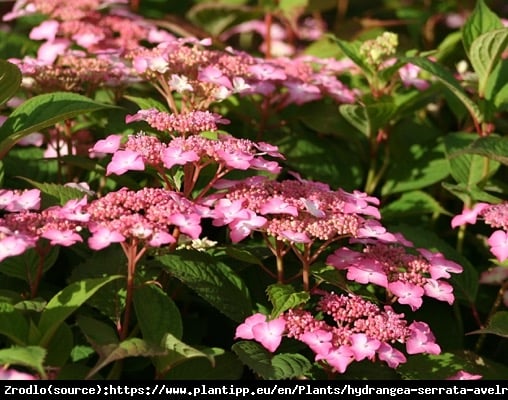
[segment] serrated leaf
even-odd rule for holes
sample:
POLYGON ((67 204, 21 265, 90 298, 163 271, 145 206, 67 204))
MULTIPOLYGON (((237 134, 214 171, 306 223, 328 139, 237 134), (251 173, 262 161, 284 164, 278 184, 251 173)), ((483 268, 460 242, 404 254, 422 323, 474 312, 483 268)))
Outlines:
POLYGON ((226 352, 222 351, 219 355, 216 351, 213 355, 214 365, 213 367, 208 359, 198 358, 187 359, 184 363, 172 367, 170 371, 164 375, 164 379, 169 380, 195 380, 197 375, 202 380, 238 380, 242 378, 244 370, 244 366, 240 361, 237 356, 230 352, 226 352))
POLYGON ((18 90, 21 84, 21 80, 22 76, 21 72, 17 66, 5 60, 0 59, 0 106, 4 103, 12 97, 13 97, 18 90))
POLYGON ((22 347, 15 346, 3 349, 0 350, 0 365, 17 365, 30 368, 36 371, 42 377, 46 376, 43 365, 46 355, 46 351, 44 348, 37 346, 26 346, 22 347))
POLYGON ((410 215, 435 214, 434 213, 449 215, 450 213, 443 208, 434 198, 427 193, 422 191, 416 190, 417 191, 406 192, 402 194, 400 198, 391 202, 380 210, 383 219, 398 219, 410 215))
POLYGON ((248 290, 245 284, 228 266, 205 253, 188 251, 180 251, 173 254, 160 257, 158 259, 166 269, 170 273, 193 290, 200 296, 228 317, 237 322, 241 322, 248 316, 252 314, 252 309, 250 297, 248 290))
POLYGON ((92 368, 90 370, 86 378, 88 379, 96 374, 96 373, 107 365, 115 361, 131 357, 151 357, 164 354, 164 350, 158 346, 152 345, 141 339, 137 338, 131 338, 116 344, 112 344, 98 347, 96 350, 98 351, 100 357, 96 365, 92 368))
POLYGON ((462 87, 451 72, 441 65, 424 58, 418 57, 409 57, 403 59, 408 63, 413 64, 430 73, 442 83, 450 92, 454 94, 457 99, 461 101, 468 111, 473 119, 475 121, 479 124, 484 121, 484 116, 477 104, 470 98, 470 96, 462 87))
POLYGON ((261 260, 249 251, 248 250, 230 246, 228 246, 225 250, 227 255, 232 258, 240 261, 252 264, 258 265, 262 265, 262 264, 261 260))
POLYGON ((51 339, 61 323, 82 305, 104 285, 115 280, 124 277, 120 276, 110 276, 108 277, 84 280, 77 282, 71 284, 57 293, 48 303, 41 315, 38 327, 42 335, 40 343, 43 346, 47 345, 51 339))
POLYGON ((21 312, 9 303, 1 302, 0 305, 0 335, 6 336, 13 344, 22 345, 26 344, 28 337, 29 324, 21 312))
POLYGON ((493 134, 485 137, 475 138, 469 145, 458 150, 451 155, 471 154, 475 154, 483 156, 501 163, 508 166, 508 138, 493 134))
POLYGON ((176 366, 192 358, 207 358, 209 363, 213 366, 215 360, 210 355, 187 344, 181 341, 170 333, 168 333, 161 339, 161 346, 165 351, 164 355, 161 355, 155 358, 154 363, 159 373, 164 374, 176 366))
POLYGON ((137 320, 144 338, 148 342, 156 344, 160 344, 163 337, 168 333, 170 333, 180 340, 183 333, 182 319, 178 308, 170 297, 158 287, 153 285, 143 285, 135 290, 134 295, 134 306, 137 320))
POLYGON ((304 375, 312 366, 308 359, 299 354, 290 354, 288 353, 273 355, 256 342, 241 341, 236 343, 232 347, 233 351, 237 354, 241 361, 253 371, 264 379, 271 380, 278 380, 295 378, 304 375))
POLYGON ((82 191, 78 189, 71 187, 53 183, 43 183, 34 181, 34 180, 23 177, 20 178, 28 182, 33 186, 41 191, 43 195, 42 197, 41 206, 42 209, 55 205, 64 205, 68 201, 72 199, 79 199, 83 198, 86 194, 82 191))
POLYGON ((475 7, 473 11, 464 24, 462 28, 462 40, 467 54, 469 54, 473 42, 481 35, 487 32, 498 29, 503 28, 503 25, 499 17, 485 4, 484 0, 477 0, 475 7))
POLYGON ((467 334, 492 334, 506 338, 508 338, 508 311, 497 311, 492 317, 485 328, 473 331, 467 334))
POLYGON ((487 82, 490 78, 494 79, 496 78, 492 73, 501 60, 501 56, 506 50, 508 46, 508 28, 503 28, 485 33, 476 38, 471 45, 470 52, 470 58, 471 64, 478 77, 478 92, 481 97, 485 97, 487 82))
POLYGON ((29 134, 51 126, 60 121, 73 118, 79 115, 89 113, 114 106, 99 103, 79 94, 66 92, 55 92, 51 93, 38 95, 27 100, 13 111, 8 118, 0 128, 0 159, 2 159, 12 146, 18 141, 29 134))
POLYGON ((267 287, 267 293, 270 300, 273 305, 273 309, 271 313, 271 318, 275 318, 284 312, 289 309, 298 307, 298 306, 307 302, 310 298, 310 293, 303 291, 296 293, 292 285, 274 284, 267 287))
POLYGON ((499 197, 491 194, 480 188, 475 185, 471 186, 461 183, 457 184, 453 184, 446 182, 442 182, 441 184, 443 188, 444 188, 459 198, 463 203, 467 204, 471 202, 486 202, 495 204, 503 200, 499 197))

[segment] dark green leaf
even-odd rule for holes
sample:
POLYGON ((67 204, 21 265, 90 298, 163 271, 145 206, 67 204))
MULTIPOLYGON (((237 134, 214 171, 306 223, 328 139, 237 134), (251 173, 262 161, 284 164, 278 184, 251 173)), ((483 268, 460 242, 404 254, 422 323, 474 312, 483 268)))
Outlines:
POLYGON ((484 0, 477 0, 475 8, 467 20, 462 28, 462 40, 467 54, 469 55, 472 44, 480 35, 493 30, 503 28, 503 25, 499 17, 485 4, 484 0))
POLYGON ((106 323, 84 315, 78 315, 77 319, 77 323, 79 327, 89 342, 94 346, 101 346, 118 343, 119 341, 117 332, 112 325, 106 323))
POLYGON ((11 63, 5 60, 0 59, 0 105, 1 105, 11 98, 18 90, 20 86, 22 77, 21 72, 18 67, 11 63))
POLYGON ((307 302, 310 298, 310 293, 302 291, 297 293, 291 285, 274 284, 267 287, 267 293, 270 300, 273 305, 273 309, 271 314, 271 318, 275 318, 289 309, 297 307, 307 302))
POLYGON ((0 128, 0 159, 2 159, 12 146, 23 137, 29 134, 51 126, 60 121, 73 118, 81 114, 85 114, 114 106, 102 104, 78 94, 67 92, 54 92, 36 96, 29 99, 15 109, 0 128))
POLYGON ((492 317, 485 328, 473 331, 468 334, 492 334, 506 338, 508 338, 508 311, 497 311, 492 317))
POLYGON ((399 220, 404 217, 412 215, 433 214, 442 214, 449 215, 449 212, 444 209, 432 196, 425 192, 417 190, 403 193, 399 199, 391 202, 380 210, 384 220, 399 220))
POLYGON ((183 329, 181 316, 178 308, 170 297, 157 286, 145 284, 137 288, 134 293, 134 306, 138 323, 141 329, 143 339, 150 343, 160 344, 163 337, 169 332, 178 339, 182 339, 183 329))
POLYGON ((26 346, 22 347, 14 346, 9 348, 0 349, 0 365, 17 365, 27 367, 33 369, 42 377, 46 377, 43 364, 46 355, 46 351, 44 348, 37 346, 26 346))
POLYGON ((59 251, 59 246, 52 246, 47 254, 43 255, 39 254, 34 248, 27 249, 23 254, 16 256, 7 258, 2 261, 2 273, 9 276, 21 279, 31 284, 38 275, 39 264, 42 262, 42 272, 45 273, 54 265, 58 257, 59 251))
POLYGON ((1 302, 0 305, 0 335, 4 335, 13 343, 19 345, 23 345, 27 343, 29 326, 27 321, 21 312, 9 303, 1 302))
POLYGON ((500 136, 493 134, 485 137, 475 138, 467 146, 463 146, 450 155, 452 157, 456 155, 459 156, 463 154, 475 154, 483 156, 508 166, 508 137, 500 136))
POLYGON ((112 281, 124 277, 118 276, 110 276, 103 278, 89 279, 73 283, 60 291, 50 300, 41 315, 38 327, 42 335, 40 344, 44 346, 48 344, 61 323, 82 305, 104 285, 112 281))
POLYGON ((199 252, 185 251, 159 257, 158 259, 164 266, 166 270, 192 289, 200 296, 227 316, 237 322, 241 322, 252 313, 252 307, 249 292, 244 282, 226 265, 207 254, 199 252))

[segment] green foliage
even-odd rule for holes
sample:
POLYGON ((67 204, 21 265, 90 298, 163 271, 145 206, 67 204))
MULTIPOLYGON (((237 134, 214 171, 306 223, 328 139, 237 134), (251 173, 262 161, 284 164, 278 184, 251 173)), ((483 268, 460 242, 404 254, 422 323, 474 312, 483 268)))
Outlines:
POLYGON ((21 83, 21 73, 18 67, 9 62, 0 59, 0 105, 1 105, 11 98, 18 90, 21 83))

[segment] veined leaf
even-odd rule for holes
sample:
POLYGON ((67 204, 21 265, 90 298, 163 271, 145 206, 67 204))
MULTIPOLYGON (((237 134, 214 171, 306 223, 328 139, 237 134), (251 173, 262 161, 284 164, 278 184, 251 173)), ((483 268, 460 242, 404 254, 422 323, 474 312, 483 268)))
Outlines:
POLYGON ((22 76, 21 72, 17 66, 5 60, 0 59, 0 106, 15 95, 20 86, 22 76))
POLYGON ((404 192, 399 199, 391 202, 380 210, 383 217, 383 219, 390 219, 397 220, 404 216, 411 215, 431 214, 436 213, 449 215, 449 212, 444 209, 434 198, 424 191, 416 190, 414 191, 404 192))
POLYGON ((43 364, 46 356, 46 351, 44 348, 37 346, 26 346, 22 347, 14 346, 9 348, 0 349, 0 365, 18 365, 28 367, 36 371, 42 378, 46 377, 43 364))
POLYGON ((75 93, 61 92, 53 92, 55 93, 41 94, 29 99, 15 109, 0 128, 0 159, 2 159, 12 146, 23 137, 47 127, 51 126, 60 121, 76 117, 81 114, 89 113, 106 108, 113 108, 114 106, 104 104, 96 102, 84 96, 75 93))
POLYGON ((12 305, 8 303, 2 302, 0 305, 0 335, 5 335, 9 340, 15 344, 20 345, 26 344, 28 337, 29 324, 21 312, 12 305))
POLYGON ((302 304, 307 302, 310 298, 309 292, 295 292, 294 288, 290 285, 276 284, 272 284, 267 289, 267 293, 269 298, 273 305, 273 309, 271 315, 272 319, 278 316, 282 313, 291 308, 294 308, 302 304))
POLYGON ((188 286, 209 303, 231 319, 237 322, 241 322, 252 313, 252 309, 250 297, 248 290, 244 282, 226 265, 216 260, 207 254, 188 251, 179 251, 179 252, 157 258, 171 274, 188 286))
POLYGON ((508 28, 503 28, 485 33, 475 39, 471 45, 470 52, 470 60, 473 67, 478 76, 478 92, 481 97, 485 97, 487 83, 489 79, 497 79, 492 73, 497 65, 501 60, 501 56, 506 50, 508 46, 508 28))
POLYGON ((83 198, 87 194, 82 191, 78 189, 71 187, 53 183, 45 183, 37 182, 33 180, 26 178, 22 177, 20 178, 28 182, 36 188, 40 190, 43 194, 41 208, 44 209, 51 206, 56 205, 64 205, 68 201, 72 199, 79 199, 83 198))
POLYGON ((291 379, 305 374, 312 366, 308 359, 299 354, 290 354, 288 353, 278 354, 274 356, 256 342, 241 341, 236 343, 232 347, 233 351, 237 354, 241 361, 249 367, 253 371, 264 379, 271 380, 291 379))
POLYGON ((48 303, 41 315, 38 327, 42 335, 40 343, 43 346, 47 345, 58 328, 60 324, 83 304, 104 285, 112 281, 124 277, 120 276, 110 276, 108 277, 84 280, 75 282, 58 292, 48 303))
POLYGON ((144 339, 151 343, 159 344, 166 333, 170 333, 180 340, 183 333, 182 319, 178 308, 170 297, 166 294, 157 286, 145 284, 135 290, 134 295, 134 306, 136 313, 136 317, 144 339))
POLYGON ((480 155, 496 161, 505 165, 508 165, 508 138, 492 134, 488 136, 477 138, 468 145, 468 146, 458 150, 451 155, 474 154, 480 155))
POLYGON ((403 59, 407 62, 413 64, 430 73, 436 78, 456 96, 461 101, 468 111, 473 119, 479 123, 484 122, 484 116, 477 105, 465 91, 455 78, 451 72, 439 64, 421 57, 411 57, 403 59))
POLYGON ((150 357, 164 354, 164 350, 158 346, 152 345, 141 339, 133 337, 119 343, 101 346, 96 349, 100 356, 100 357, 96 365, 90 369, 86 379, 92 377, 100 370, 112 362, 131 357, 150 357))
POLYGON ((502 28, 504 27, 499 17, 485 4, 484 0, 477 0, 475 8, 465 23, 462 29, 462 40, 467 54, 469 54, 473 42, 481 35, 487 32, 502 28))

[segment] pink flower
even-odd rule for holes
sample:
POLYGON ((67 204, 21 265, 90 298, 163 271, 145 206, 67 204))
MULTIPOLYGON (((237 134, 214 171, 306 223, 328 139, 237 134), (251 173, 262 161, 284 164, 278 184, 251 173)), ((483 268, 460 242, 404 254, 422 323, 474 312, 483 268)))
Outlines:
POLYGON ((5 367, 1 367, 0 370, 0 380, 36 380, 37 378, 33 375, 18 371, 14 369, 10 369, 5 367))
POLYGON ((219 226, 226 225, 232 222, 236 219, 242 219, 248 217, 247 210, 243 207, 244 200, 236 200, 232 201, 228 199, 220 199, 216 204, 213 211, 214 219, 212 224, 215 226, 219 226))
POLYGON ((117 243, 125 241, 127 239, 123 235, 118 232, 114 231, 104 227, 93 228, 93 234, 88 240, 88 244, 91 249, 96 250, 100 250, 107 247, 112 243, 117 243))
POLYGON ((113 134, 115 135, 110 135, 104 139, 97 141, 91 150, 91 151, 99 153, 113 154, 120 148, 120 144, 122 135, 113 134))
POLYGON ((424 286, 425 294, 430 297, 434 298, 441 301, 445 301, 452 305, 454 301, 453 288, 451 285, 446 282, 441 281, 433 279, 427 279, 427 283, 424 286))
POLYGON ((198 79, 204 82, 213 83, 218 85, 223 86, 229 89, 232 89, 232 85, 230 79, 226 76, 224 74, 220 69, 214 66, 210 65, 199 71, 198 75, 198 79))
POLYGON ((391 233, 387 232, 386 228, 385 228, 376 220, 367 220, 363 225, 363 226, 358 229, 357 236, 359 238, 376 238, 383 241, 390 242, 396 242, 397 240, 395 236, 391 233))
POLYGON ((414 321, 408 328, 412 330, 410 336, 406 342, 406 350, 408 354, 418 354, 422 353, 435 354, 440 354, 441 350, 439 346, 435 342, 435 338, 429 327, 426 323, 422 322, 414 321))
POLYGON ((296 232, 288 230, 283 230, 285 231, 280 232, 280 235, 290 241, 297 243, 310 243, 311 239, 309 238, 305 232, 296 232))
POLYGON ((333 336, 332 332, 319 329, 318 330, 306 332, 301 335, 298 339, 309 346, 310 349, 315 353, 319 355, 326 356, 332 348, 333 346, 331 342, 333 336))
POLYGON ((0 240, 0 261, 8 257, 13 256, 19 255, 25 252, 29 245, 23 238, 16 236, 7 236, 0 240))
POLYGON ((386 288, 388 285, 388 279, 386 274, 383 270, 381 265, 374 260, 367 259, 364 260, 356 266, 352 265, 348 267, 347 279, 360 283, 364 284, 373 283, 386 288))
POLYGON ((294 216, 298 216, 298 211, 296 207, 289 204, 283 200, 279 197, 273 197, 265 202, 260 209, 260 213, 264 215, 269 214, 288 214, 294 216))
POLYGON ((424 294, 424 290, 423 288, 412 283, 408 282, 396 281, 398 282, 392 282, 388 284, 388 289, 399 298, 397 301, 401 304, 407 304, 411 307, 412 311, 414 311, 419 308, 420 308, 423 302, 422 297, 424 294))
POLYGON ((406 362, 406 358, 403 353, 386 343, 381 343, 379 348, 377 351, 380 360, 385 361, 388 365, 388 366, 392 368, 396 368, 400 364, 406 362))
POLYGON ((491 253, 495 255, 499 262, 505 261, 508 257, 508 233, 502 230, 494 231, 487 241, 490 246, 491 253))
POLYGON ((41 200, 40 195, 40 189, 29 189, 31 190, 26 190, 18 194, 14 194, 12 198, 10 203, 5 206, 5 210, 12 212, 17 212, 25 210, 35 210, 40 208, 40 204, 41 200))
POLYGON ((129 150, 121 150, 114 153, 113 157, 107 167, 106 175, 116 174, 117 175, 121 175, 126 172, 130 170, 137 170, 141 171, 145 169, 145 167, 142 156, 136 152, 129 150))
POLYGON ((34 27, 29 34, 29 38, 33 40, 44 40, 51 41, 55 39, 60 23, 55 20, 47 20, 42 22, 39 26, 34 27))
POLYGON ((252 332, 255 340, 262 344, 268 351, 273 352, 278 348, 282 340, 282 335, 284 331, 285 327, 285 319, 281 316, 276 319, 266 322, 262 322, 257 324, 252 327, 252 332))
POLYGON ((479 380, 483 378, 482 375, 476 374, 472 374, 462 370, 461 370, 454 374, 454 375, 447 378, 445 379, 448 380, 479 380))
POLYGON ((236 328, 235 338, 247 339, 248 340, 254 339, 254 334, 252 328, 257 324, 266 322, 266 315, 260 313, 256 313, 249 317, 241 324, 236 328))
POLYGON ((51 245, 71 246, 78 242, 82 242, 81 236, 72 230, 47 229, 41 236, 49 240, 51 245))
POLYGON ((247 170, 251 165, 251 163, 254 158, 252 154, 245 152, 239 151, 231 152, 223 150, 217 150, 217 154, 220 158, 228 167, 237 169, 242 170, 247 170))
POLYGON ((401 79, 403 83, 406 87, 412 86, 422 91, 427 89, 431 84, 425 80, 418 78, 418 75, 420 71, 420 68, 412 64, 407 64, 399 69, 399 74, 401 79))
POLYGON ((426 249, 417 249, 427 260, 430 264, 429 268, 429 272, 432 279, 448 278, 452 277, 449 272, 456 273, 461 273, 463 270, 462 266, 452 261, 445 258, 442 253, 434 253, 426 249))
POLYGON ((479 282, 483 284, 502 285, 504 281, 508 279, 508 267, 504 266, 497 266, 490 269, 481 273, 479 282))
POLYGON ((452 228, 463 225, 467 223, 472 224, 476 224, 477 216, 490 205, 486 203, 477 203, 472 209, 464 208, 461 214, 457 215, 452 219, 451 224, 452 228))
POLYGON ((66 39, 54 39, 56 40, 46 42, 41 45, 38 50, 37 57, 38 61, 39 61, 45 65, 50 65, 54 63, 58 56, 65 52, 72 42, 66 39))
POLYGON ((164 149, 162 153, 162 160, 165 167, 169 169, 175 165, 184 165, 189 162, 198 161, 200 158, 196 152, 192 150, 190 151, 184 151, 183 149, 174 147, 169 147, 164 149))
POLYGON ((231 228, 230 236, 233 243, 237 243, 242 240, 250 234, 252 230, 259 228, 265 225, 267 221, 267 219, 263 217, 259 216, 251 210, 245 210, 245 217, 235 219, 234 221, 229 224, 230 230, 231 228))
POLYGON ((315 359, 316 361, 323 360, 327 361, 327 363, 340 373, 344 373, 349 365, 354 361, 354 354, 350 347, 345 345, 341 345, 340 347, 336 348, 331 351, 326 355, 318 354, 315 359))
POLYGON ((362 333, 351 334, 350 338, 352 343, 350 347, 356 361, 360 361, 366 358, 371 360, 375 355, 381 344, 380 340, 374 339, 369 339, 366 334, 362 333))
POLYGON ((193 239, 197 239, 201 233, 202 229, 201 224, 200 226, 201 221, 201 217, 197 214, 188 214, 186 215, 179 213, 173 215, 169 218, 170 222, 178 226, 182 232, 186 234, 193 239))
POLYGON ((148 243, 150 247, 159 247, 163 245, 176 242, 175 238, 170 234, 166 232, 162 231, 153 234, 151 238, 148 243))

